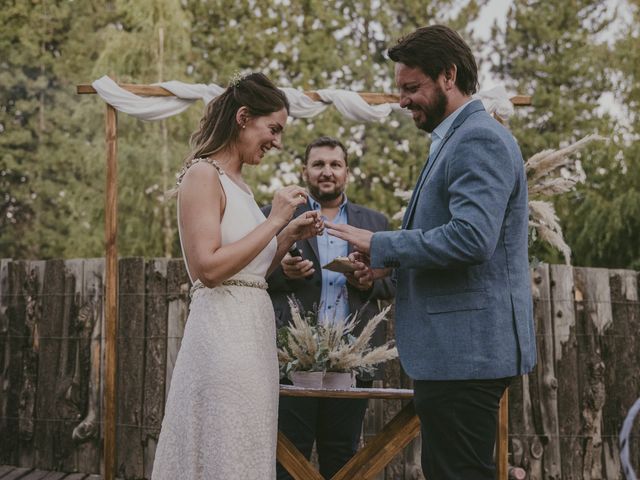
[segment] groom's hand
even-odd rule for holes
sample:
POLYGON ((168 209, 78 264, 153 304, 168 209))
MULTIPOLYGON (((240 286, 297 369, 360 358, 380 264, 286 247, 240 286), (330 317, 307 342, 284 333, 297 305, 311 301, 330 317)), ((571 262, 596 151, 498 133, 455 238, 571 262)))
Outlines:
POLYGON ((351 285, 360 290, 369 290, 373 285, 374 278, 372 269, 369 266, 369 260, 367 256, 359 252, 354 252, 349 255, 349 258, 357 269, 353 272, 347 273, 344 274, 347 280, 351 285))
POLYGON ((328 234, 346 241, 352 245, 358 251, 368 255, 370 252, 371 239, 373 235, 373 232, 364 229, 360 229, 346 224, 335 224, 330 222, 326 222, 325 225, 328 234))

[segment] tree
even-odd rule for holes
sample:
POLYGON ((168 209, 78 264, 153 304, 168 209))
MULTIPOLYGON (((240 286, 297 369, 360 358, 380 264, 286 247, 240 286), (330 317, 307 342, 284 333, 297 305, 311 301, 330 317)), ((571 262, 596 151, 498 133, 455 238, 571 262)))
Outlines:
MULTIPOLYGON (((2 255, 20 258, 46 257, 62 255, 71 233, 77 225, 74 216, 80 198, 87 198, 87 191, 78 175, 85 166, 79 153, 83 140, 74 110, 77 105, 68 76, 71 71, 82 71, 82 65, 71 67, 66 61, 73 44, 79 48, 79 35, 83 35, 103 19, 99 12, 94 12, 90 4, 74 5, 62 1, 29 3, 14 2, 0 9, 0 22, 10 28, 3 28, 0 37, 0 82, 4 87, 0 94, 0 174, 3 199, 0 224, 0 243, 2 255)), ((81 46, 85 54, 91 54, 91 44, 81 46)))
POLYGON ((631 20, 626 23, 615 43, 613 64, 618 66, 617 83, 617 103, 624 107, 624 114, 629 121, 620 121, 608 150, 608 161, 599 163, 591 175, 592 181, 576 195, 575 214, 568 223, 568 232, 574 242, 574 247, 586 264, 600 267, 640 269, 640 180, 640 78, 640 2, 636 1, 628 4, 632 11, 631 20))
MULTIPOLYGON (((533 108, 522 111, 510 122, 510 127, 520 144, 525 159, 544 149, 562 147, 594 132, 615 140, 610 143, 594 143, 576 156, 578 170, 586 179, 574 191, 556 198, 554 202, 568 243, 572 248, 574 264, 591 265, 587 236, 598 228, 595 224, 584 228, 585 216, 578 211, 587 192, 609 187, 611 180, 601 175, 603 171, 613 172, 617 167, 619 146, 615 141, 616 122, 610 115, 601 111, 598 106, 605 94, 613 90, 609 45, 599 37, 611 24, 614 18, 605 14, 607 2, 603 0, 580 0, 575 2, 516 0, 509 11, 505 28, 493 27, 493 71, 516 91, 533 94, 533 108)), ((559 255, 542 247, 534 247, 533 252, 545 260, 558 261, 559 255)))

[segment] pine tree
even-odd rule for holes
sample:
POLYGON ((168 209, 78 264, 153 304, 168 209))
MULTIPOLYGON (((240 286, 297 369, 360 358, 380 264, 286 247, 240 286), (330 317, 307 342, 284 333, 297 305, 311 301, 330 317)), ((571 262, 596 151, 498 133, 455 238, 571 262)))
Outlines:
MULTIPOLYGON (((616 121, 598 107, 605 94, 613 90, 609 45, 600 37, 615 18, 605 14, 607 1, 601 0, 581 0, 574 2, 555 0, 540 2, 529 0, 516 0, 509 11, 505 29, 493 28, 493 71, 516 91, 533 95, 533 108, 518 111, 510 126, 522 149, 525 159, 544 149, 563 147, 591 133, 598 133, 613 140, 608 143, 594 143, 576 155, 578 168, 586 177, 585 183, 579 184, 575 191, 556 198, 555 203, 568 244, 573 250, 573 263, 579 265, 591 265, 587 235, 598 227, 591 225, 587 232, 577 227, 585 223, 584 212, 578 212, 578 207, 583 204, 586 192, 609 187, 610 179, 604 177, 601 172, 615 169, 618 146, 615 141, 616 121)), ((542 247, 534 247, 533 252, 544 260, 559 261, 559 255, 542 247)))
POLYGON ((574 203, 575 214, 568 223, 568 233, 574 241, 574 247, 586 264, 599 267, 640 269, 640 175, 640 77, 640 1, 628 3, 633 15, 621 30, 614 47, 614 65, 618 67, 616 103, 624 109, 622 113, 628 120, 620 122, 610 144, 608 161, 600 163, 590 174, 589 188, 581 189, 574 203))

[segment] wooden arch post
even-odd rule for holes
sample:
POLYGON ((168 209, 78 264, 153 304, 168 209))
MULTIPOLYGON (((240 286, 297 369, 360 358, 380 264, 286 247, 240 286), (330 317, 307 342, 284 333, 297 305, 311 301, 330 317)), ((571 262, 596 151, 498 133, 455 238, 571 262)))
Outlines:
MULTIPOLYGON (((106 104, 105 120, 106 162, 105 235, 105 362, 105 387, 103 395, 103 423, 104 443, 103 448, 104 480, 115 480, 116 464, 116 420, 117 356, 118 304, 117 197, 117 111, 112 105, 106 104)), ((499 419, 497 431, 496 452, 497 480, 507 480, 508 474, 507 456, 508 452, 508 391, 506 391, 500 403, 499 419)), ((118 84, 122 88, 137 95, 156 97, 176 96, 162 87, 154 85, 118 84)), ((395 94, 371 93, 358 93, 368 104, 373 105, 399 102, 399 97, 395 94)), ((516 95, 510 99, 514 106, 531 106, 531 96, 516 95)), ((77 94, 96 94, 97 92, 90 84, 77 85, 77 94)), ((322 101, 320 95, 314 91, 303 92, 314 101, 322 101)))

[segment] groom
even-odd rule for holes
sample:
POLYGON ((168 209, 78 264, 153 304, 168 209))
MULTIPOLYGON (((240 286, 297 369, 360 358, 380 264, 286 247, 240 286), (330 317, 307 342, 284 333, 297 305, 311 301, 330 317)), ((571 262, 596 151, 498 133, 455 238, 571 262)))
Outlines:
MULTIPOLYGON (((395 78, 400 94, 400 106, 409 109, 418 128, 432 134, 429 157, 419 177, 399 231, 374 233, 344 225, 326 224, 329 234, 345 239, 364 255, 369 255, 371 269, 396 269, 396 326, 397 344, 403 368, 414 380, 414 404, 421 421, 423 470, 427 479, 493 480, 495 476, 494 448, 499 400, 512 377, 528 373, 535 366, 536 355, 527 247, 528 225, 527 183, 521 153, 512 135, 486 112, 480 101, 470 99, 477 87, 477 66, 469 47, 456 32, 445 26, 435 25, 418 29, 400 40, 388 53, 395 64, 395 78)), ((373 270, 380 276, 384 270, 373 270)))

